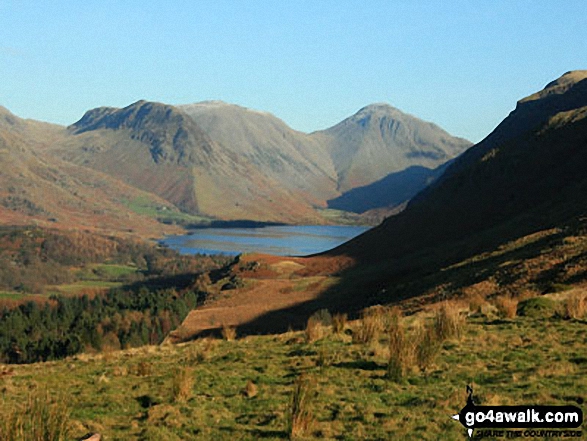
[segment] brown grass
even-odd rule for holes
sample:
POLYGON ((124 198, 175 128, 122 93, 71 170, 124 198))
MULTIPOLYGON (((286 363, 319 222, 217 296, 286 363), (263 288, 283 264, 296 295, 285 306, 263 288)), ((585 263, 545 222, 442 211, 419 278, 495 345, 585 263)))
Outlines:
POLYGON ((343 332, 346 326, 348 319, 348 317, 346 313, 335 313, 332 319, 332 329, 335 334, 339 334, 343 332))
POLYGON ((432 326, 428 325, 420 327, 416 332, 415 341, 415 362, 421 370, 425 372, 434 362, 440 351, 442 346, 442 342, 438 337, 435 330, 432 326))
POLYGON ((248 398, 252 398, 256 396, 258 393, 258 389, 254 382, 252 380, 248 380, 245 387, 243 391, 243 395, 248 398))
POLYGON ((323 327, 319 319, 313 316, 308 319, 305 331, 305 338, 307 343, 312 343, 319 340, 323 337, 324 333, 323 327))
POLYGON ((584 292, 576 292, 570 294, 565 300, 563 305, 565 318, 572 319, 581 319, 587 315, 587 294, 584 292))
POLYGON ((236 340, 237 335, 236 328, 232 326, 223 325, 222 327, 221 334, 224 340, 228 341, 232 341, 236 340))
POLYGON ((464 330, 465 320, 461 314, 457 303, 452 302, 444 302, 436 311, 434 317, 434 329, 439 340, 444 340, 454 338, 460 338, 464 330))
POLYGON ((388 308, 381 306, 374 306, 364 310, 362 319, 356 322, 353 331, 353 342, 363 344, 373 343, 379 341, 381 334, 387 327, 389 320, 389 316, 390 312, 388 308))
POLYGON ((315 420, 310 407, 315 395, 315 381, 311 378, 305 375, 300 375, 295 382, 289 409, 288 414, 288 433, 291 440, 307 436, 311 430, 315 420))
POLYGON ((5 441, 64 441, 69 439, 70 423, 70 412, 65 399, 53 397, 47 390, 32 392, 25 403, 21 406, 13 408, 0 422, 0 440, 5 441))
POLYGON ((394 381, 400 381, 406 374, 409 369, 413 364, 414 356, 414 343, 407 337, 405 327, 402 321, 402 317, 401 313, 397 308, 390 311, 389 324, 389 359, 387 371, 387 377, 394 381))
POLYGON ((494 299, 494 303, 500 317, 504 318, 511 319, 515 318, 517 314, 517 310, 518 300, 513 298, 509 296, 500 296, 494 299))
POLYGON ((189 367, 182 367, 176 369, 172 378, 172 387, 173 401, 177 403, 183 403, 188 401, 192 397, 194 381, 193 374, 193 368, 189 367))

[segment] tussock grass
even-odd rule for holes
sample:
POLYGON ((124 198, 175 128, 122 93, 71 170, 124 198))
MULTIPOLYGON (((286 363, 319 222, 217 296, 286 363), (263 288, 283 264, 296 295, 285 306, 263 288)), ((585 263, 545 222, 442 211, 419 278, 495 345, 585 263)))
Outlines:
POLYGON ((363 310, 362 319, 357 321, 353 329, 352 339, 354 343, 365 344, 373 343, 379 341, 382 333, 388 326, 390 312, 388 308, 381 306, 375 306, 363 310))
POLYGON ((229 341, 233 341, 235 340, 237 336, 237 332, 235 327, 233 326, 223 325, 221 330, 221 334, 224 340, 229 341))
MULTIPOLYGON (((493 402, 513 405, 526 402, 557 405, 576 404, 582 390, 587 390, 587 364, 584 320, 566 320, 559 314, 547 320, 519 315, 514 322, 476 315, 469 316, 459 339, 441 340, 436 331, 436 313, 429 311, 403 316, 387 308, 385 332, 381 331, 379 341, 366 345, 353 344, 350 336, 328 333, 318 342, 308 346, 303 331, 293 331, 282 336, 247 336, 232 342, 211 338, 146 350, 132 349, 112 352, 107 358, 98 355, 30 365, 0 366, 0 424, 5 432, 18 430, 19 424, 12 413, 23 415, 30 391, 44 388, 66 392, 70 426, 68 440, 78 440, 88 433, 101 433, 104 440, 183 440, 286 439, 291 436, 303 439, 386 439, 458 440, 463 438, 462 426, 446 417, 459 411, 467 400, 464 385, 473 383, 482 404, 493 402), (184 400, 172 394, 173 383, 178 383, 183 368, 191 371, 192 385, 184 400), (152 368, 149 376, 137 376, 137 367, 142 363, 152 368), (414 418, 414 412, 427 414, 426 420, 414 418), (395 326, 397 339, 392 343, 389 338, 395 326), (109 382, 95 381, 103 374, 109 382), (205 354, 205 361, 195 361, 202 356, 190 354, 205 354)), ((54 399, 51 405, 64 403, 54 399)))
POLYGON ((584 318, 587 314, 587 293, 583 292, 574 292, 568 296, 565 300, 563 304, 563 309, 565 318, 570 319, 580 319, 584 318))
POLYGON ((69 439, 70 427, 70 410, 67 405, 67 401, 62 397, 53 396, 46 390, 38 390, 29 394, 25 402, 14 407, 0 419, 0 440, 5 441, 65 441, 69 439))
POLYGON ((397 309, 391 311, 389 323, 389 358, 387 370, 387 377, 394 381, 400 381, 406 374, 409 368, 413 365, 414 355, 414 344, 407 336, 405 326, 402 322, 401 312, 397 309))
POLYGON ((252 398, 256 396, 258 393, 258 389, 254 382, 252 380, 248 380, 245 387, 243 391, 243 395, 248 398, 252 398))
POLYGON ((497 310, 499 316, 503 318, 512 319, 516 317, 517 313, 518 300, 513 298, 510 296, 500 296, 494 299, 494 303, 497 310))
POLYGON ((287 431, 289 438, 293 440, 299 439, 308 435, 314 423, 314 418, 311 407, 315 394, 315 380, 307 375, 301 375, 295 379, 290 405, 288 410, 287 431))
POLYGON ((193 374, 194 376, 193 368, 189 367, 181 367, 176 369, 172 378, 172 389, 173 401, 177 403, 183 403, 188 401, 192 397, 193 391, 194 379, 193 374))
POLYGON ((321 339, 324 334, 324 330, 322 325, 319 319, 312 316, 308 320, 306 325, 305 334, 305 339, 307 343, 312 343, 317 341, 321 339))
POLYGON ((465 318, 460 313, 460 309, 457 303, 453 302, 443 302, 439 308, 435 311, 434 320, 434 329, 439 340, 444 340, 454 338, 460 338, 463 333, 465 322, 465 318))
POLYGON ((442 340, 440 340, 434 328, 429 325, 419 326, 416 332, 415 339, 415 349, 414 351, 415 361, 421 371, 425 371, 433 364, 439 354, 442 347, 442 340))
POLYGON ((332 329, 335 334, 339 334, 343 332, 347 324, 348 318, 347 314, 345 313, 336 313, 332 318, 332 329))

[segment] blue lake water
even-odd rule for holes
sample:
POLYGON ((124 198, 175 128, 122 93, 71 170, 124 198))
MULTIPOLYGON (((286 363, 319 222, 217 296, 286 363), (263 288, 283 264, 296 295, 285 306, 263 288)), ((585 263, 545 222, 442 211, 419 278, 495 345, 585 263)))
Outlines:
POLYGON ((165 245, 183 254, 222 254, 235 255, 255 252, 286 256, 301 256, 325 251, 335 247, 366 231, 369 227, 353 226, 268 226, 259 228, 204 228, 192 230, 190 234, 178 236, 168 236, 160 242, 165 245))

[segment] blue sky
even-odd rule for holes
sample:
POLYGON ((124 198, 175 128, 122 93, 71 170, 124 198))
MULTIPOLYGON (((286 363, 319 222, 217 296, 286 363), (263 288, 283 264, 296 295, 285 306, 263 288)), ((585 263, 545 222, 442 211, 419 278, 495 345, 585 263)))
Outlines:
POLYGON ((478 141, 488 134, 515 106, 517 100, 536 91, 568 70, 587 69, 587 3, 581 0, 560 2, 536 0, 438 1, 359 1, 331 0, 295 1, 226 0, 176 1, 51 1, 5 0, 0 2, 0 104, 19 116, 63 124, 75 123, 89 108, 101 106, 123 107, 142 98, 180 105, 214 98, 273 113, 295 129, 307 132, 331 126, 372 102, 387 102, 401 110, 437 124, 455 135, 478 141))

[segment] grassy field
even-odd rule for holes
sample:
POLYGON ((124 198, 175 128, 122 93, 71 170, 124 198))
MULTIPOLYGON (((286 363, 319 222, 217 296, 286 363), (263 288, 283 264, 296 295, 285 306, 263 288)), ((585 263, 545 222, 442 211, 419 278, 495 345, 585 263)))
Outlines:
MULTIPOLYGON (((330 326, 273 336, 251 336, 231 341, 207 338, 176 346, 166 345, 92 355, 82 355, 61 361, 30 365, 0 366, 1 412, 4 424, 10 423, 30 399, 30 394, 49 393, 58 407, 66 404, 69 439, 78 439, 88 433, 100 432, 105 440, 269 440, 288 439, 292 432, 292 412, 299 417, 296 439, 376 440, 385 439, 466 440, 464 428, 450 417, 464 406, 466 398, 465 385, 473 384, 477 404, 582 404, 587 394, 587 323, 585 319, 564 319, 560 314, 551 316, 499 318, 491 304, 478 305, 472 308, 461 304, 458 308, 461 314, 460 332, 442 340, 438 353, 424 365, 408 364, 403 375, 391 380, 388 368, 392 349, 387 312, 380 316, 376 332, 364 339, 368 319, 338 323, 338 333, 330 326), (295 387, 304 394, 296 396, 298 411, 291 411, 295 387)), ((425 324, 431 324, 435 316, 429 311, 400 319, 409 342, 425 324)))
POLYGON ((206 217, 188 214, 180 211, 174 207, 166 207, 153 205, 151 201, 145 198, 136 198, 126 202, 126 205, 133 211, 138 214, 148 216, 164 223, 172 223, 182 225, 206 225, 210 223, 211 219, 206 217))

